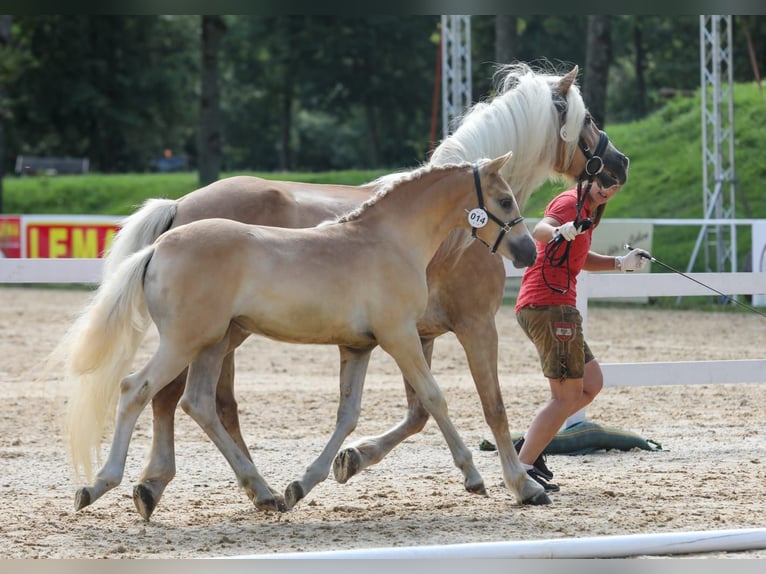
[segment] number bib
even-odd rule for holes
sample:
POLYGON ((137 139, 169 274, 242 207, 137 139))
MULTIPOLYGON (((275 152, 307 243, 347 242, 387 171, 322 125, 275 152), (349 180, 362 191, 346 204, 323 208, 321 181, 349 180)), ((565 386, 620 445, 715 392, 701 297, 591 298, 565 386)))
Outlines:
POLYGON ((487 225, 488 221, 488 217, 487 213, 484 209, 480 208, 473 208, 468 214, 467 218, 469 223, 471 227, 476 228, 481 228, 487 225))

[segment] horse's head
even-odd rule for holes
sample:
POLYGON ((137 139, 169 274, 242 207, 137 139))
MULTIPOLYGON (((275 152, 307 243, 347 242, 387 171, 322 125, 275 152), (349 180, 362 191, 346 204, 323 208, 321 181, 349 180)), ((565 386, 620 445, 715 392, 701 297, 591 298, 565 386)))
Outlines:
POLYGON ((472 235, 488 246, 493 253, 497 252, 509 259, 518 268, 532 265, 536 258, 536 247, 535 242, 523 221, 517 201, 510 187, 501 175, 501 170, 513 154, 509 152, 492 160, 485 160, 473 166, 474 185, 477 197, 477 207, 468 212, 468 222, 472 229, 472 235))
POLYGON ((560 79, 552 88, 552 99, 560 117, 559 142, 557 157, 556 170, 577 180, 598 179, 603 188, 610 187, 615 184, 624 184, 627 180, 629 164, 629 159, 612 144, 605 132, 600 130, 587 110, 577 89, 573 87, 579 68, 575 66, 571 71, 560 79))

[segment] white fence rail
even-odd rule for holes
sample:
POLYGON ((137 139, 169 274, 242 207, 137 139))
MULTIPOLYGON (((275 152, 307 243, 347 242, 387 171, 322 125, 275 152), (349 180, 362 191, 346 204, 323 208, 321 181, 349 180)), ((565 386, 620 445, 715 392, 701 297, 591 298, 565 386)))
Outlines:
MULTIPOLYGON (((627 363, 602 364, 606 386, 691 385, 697 384, 766 382, 766 359, 708 361, 627 363)), ((582 272, 578 279, 578 306, 583 316, 583 325, 587 334, 587 310, 589 298, 624 298, 654 296, 676 296, 715 295, 715 293, 687 278, 675 273, 652 274, 648 273, 623 274, 615 273, 592 273, 582 272)), ((47 283, 72 283, 95 284, 101 280, 102 259, 0 259, 0 283, 32 284, 47 283)), ((726 294, 766 294, 766 272, 740 272, 736 273, 691 273, 687 275, 726 294)), ((766 352, 766 318, 764 318, 764 338, 752 342, 766 352)), ((509 267, 508 276, 518 275, 522 272, 509 267)))

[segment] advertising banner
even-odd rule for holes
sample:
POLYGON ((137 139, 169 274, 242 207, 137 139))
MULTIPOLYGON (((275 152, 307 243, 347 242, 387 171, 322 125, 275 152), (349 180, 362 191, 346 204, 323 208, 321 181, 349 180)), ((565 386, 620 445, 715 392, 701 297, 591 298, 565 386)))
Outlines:
POLYGON ((0 215, 0 258, 17 258, 21 257, 21 216, 10 216, 0 215))
POLYGON ((101 258, 119 229, 123 217, 113 216, 70 215, 23 215, 21 216, 0 216, 0 248, 3 257, 40 258, 101 258))

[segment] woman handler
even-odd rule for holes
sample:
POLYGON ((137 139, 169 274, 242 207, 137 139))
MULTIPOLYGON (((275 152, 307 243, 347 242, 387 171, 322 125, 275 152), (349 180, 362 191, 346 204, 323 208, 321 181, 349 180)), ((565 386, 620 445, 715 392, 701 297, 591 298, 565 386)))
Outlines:
POLYGON ((520 460, 530 476, 544 486, 547 492, 558 492, 559 486, 549 482, 553 476, 542 458, 543 451, 569 417, 590 403, 603 387, 602 371, 583 336, 581 316, 575 305, 577 277, 581 270, 594 271, 618 270, 623 272, 641 269, 650 255, 644 250, 634 249, 624 256, 606 256, 590 251, 592 233, 599 223, 607 203, 620 189, 619 185, 602 189, 596 180, 592 185, 568 190, 555 197, 547 206, 543 217, 531 233, 538 243, 536 263, 525 271, 515 308, 517 321, 538 350, 544 376, 548 378, 552 397, 536 414, 523 439, 516 444, 520 460))

